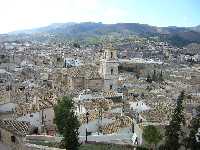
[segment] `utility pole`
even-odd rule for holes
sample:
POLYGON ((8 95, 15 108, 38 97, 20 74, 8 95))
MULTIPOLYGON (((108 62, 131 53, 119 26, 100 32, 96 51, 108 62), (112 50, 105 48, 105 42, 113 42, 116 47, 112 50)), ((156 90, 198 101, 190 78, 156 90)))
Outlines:
MULTIPOLYGON (((42 133, 46 133, 45 127, 44 114, 44 109, 46 108, 42 108, 42 116, 41 121, 42 119, 42 126, 41 124, 42 128, 42 133)), ((43 100, 45 100, 45 97, 43 97, 43 100)))
POLYGON ((44 109, 42 109, 42 116, 41 121, 42 119, 42 126, 41 124, 42 130, 41 128, 42 131, 40 132, 45 133, 46 133, 45 127, 44 114, 44 109))

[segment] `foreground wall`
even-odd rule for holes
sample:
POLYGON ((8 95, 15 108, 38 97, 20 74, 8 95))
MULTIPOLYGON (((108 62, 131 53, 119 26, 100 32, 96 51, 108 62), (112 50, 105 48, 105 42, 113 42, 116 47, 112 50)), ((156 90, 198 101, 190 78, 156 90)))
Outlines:
POLYGON ((54 148, 46 146, 37 145, 33 144, 25 144, 23 150, 63 150, 65 149, 54 148))
POLYGON ((7 130, 0 128, 0 138, 1 136, 0 141, 4 144, 5 144, 9 146, 14 150, 23 150, 23 139, 25 139, 19 136, 17 136, 13 134, 12 133, 7 131, 7 130), (12 140, 11 136, 12 137, 16 140, 12 141, 12 140))

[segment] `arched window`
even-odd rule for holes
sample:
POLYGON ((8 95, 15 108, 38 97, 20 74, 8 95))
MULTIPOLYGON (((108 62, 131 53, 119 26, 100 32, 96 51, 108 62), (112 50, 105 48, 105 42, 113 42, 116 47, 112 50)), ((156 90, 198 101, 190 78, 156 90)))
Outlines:
POLYGON ((113 52, 111 52, 111 58, 113 58, 113 52))
POLYGON ((11 142, 15 143, 16 141, 16 140, 15 136, 11 136, 11 142))
POLYGON ((111 69, 111 75, 113 75, 113 69, 111 69))

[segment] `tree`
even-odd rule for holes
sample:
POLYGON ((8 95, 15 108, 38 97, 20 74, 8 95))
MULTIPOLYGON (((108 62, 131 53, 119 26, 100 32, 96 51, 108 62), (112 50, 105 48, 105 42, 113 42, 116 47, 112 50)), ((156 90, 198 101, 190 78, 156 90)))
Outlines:
POLYGON ((149 83, 152 83, 152 80, 150 74, 148 74, 147 77, 146 81, 149 83))
POLYGON ((147 126, 144 128, 143 135, 144 140, 149 144, 150 144, 150 149, 153 148, 155 149, 156 145, 162 140, 162 136, 158 129, 154 126, 152 125, 148 125, 150 126, 147 126))
POLYGON ((200 147, 200 142, 197 142, 197 138, 196 135, 198 131, 198 128, 200 128, 200 106, 199 106, 196 108, 197 112, 197 116, 194 117, 191 122, 190 132, 189 136, 186 140, 188 148, 192 149, 193 150, 198 150, 200 147))
POLYGON ((78 141, 79 140, 78 136, 79 134, 78 130, 80 126, 80 124, 74 111, 74 104, 71 98, 66 96, 59 100, 57 105, 54 107, 55 119, 56 120, 54 120, 57 126, 59 132, 64 138, 62 142, 63 142, 64 148, 72 150, 78 150, 78 148, 80 145, 78 141))
POLYGON ((152 77, 152 81, 156 82, 157 80, 156 70, 154 70, 152 77))
POLYGON ((180 138, 183 132, 182 133, 182 128, 181 128, 184 123, 185 123, 183 111, 184 107, 183 106, 183 101, 185 96, 184 91, 182 91, 177 100, 177 102, 176 107, 172 116, 172 120, 170 122, 169 126, 166 127, 166 131, 165 133, 166 137, 166 141, 165 146, 166 144, 167 149, 174 150, 178 150, 180 148, 181 144, 180 138))
POLYGON ((159 75, 159 79, 158 77, 159 82, 163 82, 164 81, 163 76, 163 72, 161 71, 159 75))

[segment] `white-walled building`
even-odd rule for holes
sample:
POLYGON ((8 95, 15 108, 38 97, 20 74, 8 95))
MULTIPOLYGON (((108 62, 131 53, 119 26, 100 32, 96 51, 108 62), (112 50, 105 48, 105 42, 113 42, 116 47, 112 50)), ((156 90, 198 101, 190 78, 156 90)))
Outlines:
POLYGON ((143 101, 139 101, 137 102, 129 102, 130 106, 130 109, 135 111, 140 112, 145 111, 150 109, 150 107, 146 105, 143 101))
POLYGON ((64 60, 64 64, 66 68, 71 67, 77 67, 81 65, 82 65, 82 64, 79 59, 73 58, 65 58, 64 60))

